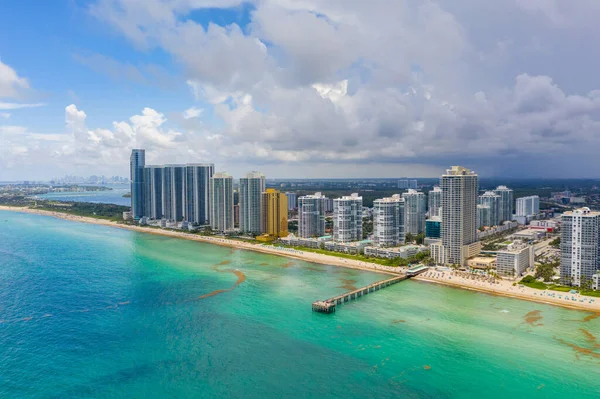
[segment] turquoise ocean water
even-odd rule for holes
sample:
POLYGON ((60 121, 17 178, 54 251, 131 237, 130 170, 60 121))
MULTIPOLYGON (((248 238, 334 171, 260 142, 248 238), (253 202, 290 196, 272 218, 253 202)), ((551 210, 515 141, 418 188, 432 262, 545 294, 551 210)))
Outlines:
POLYGON ((382 275, 308 263, 274 256, 44 217, 0 211, 0 398, 509 398, 600 398, 600 319, 589 313, 487 295, 413 281, 406 281, 343 306, 333 316, 312 313, 311 302, 381 279, 382 275))

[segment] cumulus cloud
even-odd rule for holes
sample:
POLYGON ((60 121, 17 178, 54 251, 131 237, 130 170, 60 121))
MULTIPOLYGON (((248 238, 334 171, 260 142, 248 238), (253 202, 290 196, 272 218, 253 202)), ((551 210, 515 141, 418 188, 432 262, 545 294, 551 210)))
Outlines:
MULTIPOLYGON (((600 37, 600 27, 593 18, 600 10, 598 1, 586 0, 566 5, 557 0, 539 0, 524 2, 499 0, 454 2, 405 0, 400 1, 326 0, 263 0, 254 2, 248 25, 208 23, 200 24, 193 19, 195 9, 236 7, 242 1, 174 0, 99 0, 90 7, 92 14, 111 25, 137 48, 165 51, 183 68, 185 81, 204 112, 197 106, 166 116, 158 110, 146 108, 138 115, 104 128, 87 128, 85 114, 74 106, 66 111, 67 129, 73 138, 70 149, 125 164, 130 146, 147 146, 149 157, 159 160, 167 153, 175 161, 195 157, 223 164, 274 164, 297 175, 316 176, 325 168, 355 175, 354 164, 382 177, 440 170, 450 164, 463 163, 487 174, 580 174, 583 169, 593 175, 594 149, 600 145, 600 58, 592 50, 600 37)), ((114 74, 142 82, 146 75, 137 66, 101 59, 114 74)))

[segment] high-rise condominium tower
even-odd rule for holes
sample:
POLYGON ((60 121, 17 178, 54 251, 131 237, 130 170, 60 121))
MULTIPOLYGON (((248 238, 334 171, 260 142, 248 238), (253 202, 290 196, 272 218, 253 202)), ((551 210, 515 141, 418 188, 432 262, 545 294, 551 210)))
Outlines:
POLYGON ((501 185, 497 187, 494 191, 495 194, 500 196, 500 208, 499 223, 512 220, 513 210, 513 190, 501 185))
POLYGON ((298 236, 303 238, 318 237, 325 235, 325 198, 319 191, 313 195, 307 195, 298 198, 298 236))
POLYGON ((266 189, 266 184, 265 177, 262 173, 256 172, 250 172, 245 177, 240 178, 239 185, 240 224, 240 230, 246 233, 257 234, 261 234, 261 195, 266 189))
POLYGON ((144 177, 145 155, 145 149, 133 149, 130 158, 130 169, 131 191, 131 210, 133 218, 137 220, 146 215, 145 214, 144 187, 144 177))
POLYGON ((233 184, 233 180, 232 176, 223 172, 215 173, 210 179, 210 186, 209 190, 210 194, 210 212, 211 210, 210 222, 212 229, 223 232, 233 229, 234 225, 233 184))
POLYGON ((478 204, 490 207, 489 208, 489 214, 488 218, 482 226, 496 226, 500 224, 501 220, 500 221, 501 201, 501 196, 497 195, 492 191, 486 191, 484 194, 478 197, 478 204))
POLYGON ((582 282, 593 279, 592 277, 600 268, 600 212, 595 212, 586 207, 572 211, 564 212, 561 217, 562 221, 561 228, 561 264, 560 268, 561 274, 561 282, 577 286, 581 286, 582 282))
POLYGON ((189 223, 204 225, 208 223, 210 218, 210 179, 214 173, 214 164, 189 164, 185 166, 185 218, 189 223))
POLYGON ((404 243, 404 200, 398 193, 389 198, 378 199, 373 202, 373 232, 375 245, 382 247, 392 247, 400 245, 404 243))
POLYGON ((162 194, 163 166, 146 166, 144 169, 144 183, 145 211, 145 216, 154 219, 161 219, 163 215, 162 194))
POLYGON ((435 244, 431 246, 432 252, 438 263, 452 265, 450 264, 463 265, 468 258, 477 254, 480 250, 480 246, 477 240, 477 211, 478 177, 472 170, 459 166, 454 166, 441 176, 440 185, 442 192, 442 221, 441 225, 442 231, 441 244, 435 244))
POLYGON ((334 207, 333 224, 334 233, 333 234, 333 240, 339 242, 349 242, 362 240, 363 229, 362 218, 362 198, 355 193, 350 196, 345 196, 333 200, 334 207))
POLYGON ((262 232, 272 237, 286 237, 288 234, 288 198, 286 194, 274 189, 267 189, 262 195, 262 232))
POLYGON ((439 212, 441 207, 441 198, 442 192, 439 186, 435 186, 432 190, 428 192, 428 211, 429 217, 439 216, 439 212))
POLYGON ((424 193, 417 191, 413 189, 409 189, 408 191, 402 194, 405 204, 405 208, 404 213, 405 221, 404 225, 406 234, 411 234, 416 235, 425 231, 426 198, 424 193))
POLYGON ((539 196, 535 195, 533 196, 529 196, 525 197, 517 198, 516 203, 516 216, 536 216, 539 212, 539 196))
POLYGON ((162 190, 163 214, 164 218, 171 221, 180 222, 184 219, 184 206, 185 190, 184 175, 185 167, 182 165, 164 165, 163 170, 162 190))

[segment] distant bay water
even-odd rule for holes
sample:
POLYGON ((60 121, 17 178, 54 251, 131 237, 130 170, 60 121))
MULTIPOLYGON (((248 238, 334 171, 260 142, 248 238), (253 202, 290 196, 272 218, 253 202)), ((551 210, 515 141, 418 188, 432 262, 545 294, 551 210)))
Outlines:
POLYGON ((37 198, 59 201, 76 202, 105 203, 127 206, 131 206, 131 200, 129 197, 125 198, 124 195, 130 192, 130 186, 127 184, 114 184, 103 186, 111 189, 112 190, 100 191, 70 192, 53 192, 41 195, 35 196, 37 198))
POLYGON ((311 302, 382 279, 384 275, 315 264, 269 255, 33 215, 0 211, 0 398, 490 398, 600 398, 600 319, 594 314, 412 281, 406 281, 343 306, 331 316, 311 312, 311 302))

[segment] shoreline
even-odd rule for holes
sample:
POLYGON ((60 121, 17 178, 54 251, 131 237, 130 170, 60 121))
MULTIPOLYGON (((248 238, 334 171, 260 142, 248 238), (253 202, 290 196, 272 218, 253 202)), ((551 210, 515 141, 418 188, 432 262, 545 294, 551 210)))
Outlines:
MULTIPOLYGON (((389 275, 397 275, 406 268, 394 268, 377 264, 288 248, 269 246, 247 243, 240 241, 223 238, 197 235, 180 231, 165 230, 148 227, 119 224, 108 220, 74 215, 53 211, 40 210, 24 207, 15 207, 0 205, 0 210, 48 216, 60 219, 118 228, 144 233, 205 243, 281 256, 319 264, 343 267, 352 269, 389 275)), ((432 270, 412 278, 421 282, 434 283, 457 288, 510 298, 558 306, 571 309, 600 313, 600 298, 577 296, 577 301, 558 299, 559 295, 566 297, 568 293, 551 291, 556 297, 548 296, 546 292, 527 287, 512 286, 512 282, 502 280, 495 284, 475 280, 465 279, 454 273, 440 272, 432 270), (578 302, 581 298, 585 302, 578 302)))
POLYGON ((149 227, 120 224, 108 220, 74 215, 62 212, 41 210, 24 207, 15 207, 0 205, 0 211, 18 212, 52 217, 65 220, 118 228, 138 232, 211 244, 281 256, 319 264, 343 267, 364 271, 379 273, 387 275, 399 275, 405 268, 388 267, 378 264, 343 258, 288 248, 268 246, 223 238, 208 236, 203 236, 182 231, 175 231, 149 227))

